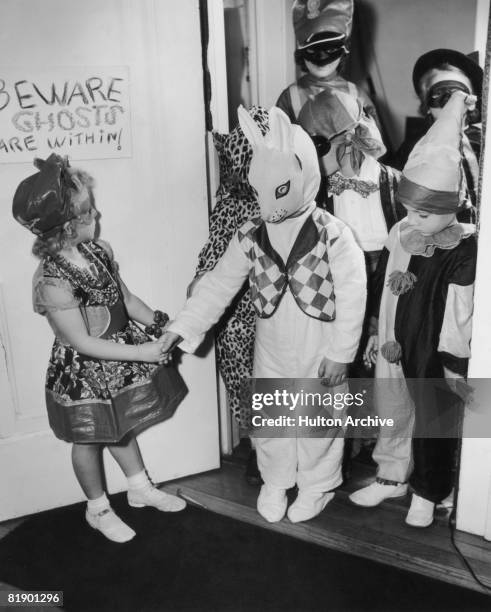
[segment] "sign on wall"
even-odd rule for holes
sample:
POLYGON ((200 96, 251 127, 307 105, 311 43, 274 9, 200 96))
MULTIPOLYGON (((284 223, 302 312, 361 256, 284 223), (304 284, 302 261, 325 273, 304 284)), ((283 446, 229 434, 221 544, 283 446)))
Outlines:
POLYGON ((128 67, 122 66, 76 67, 58 67, 42 70, 25 69, 20 68, 0 70, 0 163, 32 162, 33 157, 45 157, 54 152, 77 160, 131 157, 131 135, 128 67))

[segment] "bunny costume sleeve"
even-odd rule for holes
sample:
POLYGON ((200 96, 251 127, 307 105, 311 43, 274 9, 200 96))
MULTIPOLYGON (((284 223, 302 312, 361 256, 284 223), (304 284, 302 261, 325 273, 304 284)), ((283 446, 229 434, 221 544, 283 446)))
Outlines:
POLYGON ((241 248, 237 234, 232 239, 224 254, 220 259, 214 269, 205 274, 195 288, 192 297, 188 299, 183 309, 169 327, 168 330, 181 336, 187 342, 180 347, 193 353, 197 347, 200 335, 208 330, 218 321, 228 305, 240 289, 248 275, 249 267, 248 260, 241 248))
MULTIPOLYGON (((336 303, 336 314, 331 321, 321 320, 301 310, 289 284, 282 294, 278 305, 273 313, 259 314, 256 321, 256 337, 254 361, 254 375, 260 377, 317 377, 319 364, 323 357, 342 362, 350 362, 353 358, 359 341, 364 313, 366 294, 366 282, 363 255, 348 227, 328 213, 324 213, 324 230, 328 234, 326 258, 329 262, 336 303)), ((318 188, 320 177, 315 149, 308 135, 298 126, 293 126, 279 109, 271 109, 270 114, 270 133, 265 138, 248 114, 239 110, 241 125, 254 150, 248 179, 257 191, 262 220, 257 219, 257 224, 265 224, 268 240, 275 253, 283 262, 287 262, 301 230, 310 217, 317 215, 314 198, 318 188)), ((191 340, 214 324, 256 264, 251 261, 249 248, 238 232, 214 270, 204 276, 184 308, 169 329, 187 340, 191 340)))

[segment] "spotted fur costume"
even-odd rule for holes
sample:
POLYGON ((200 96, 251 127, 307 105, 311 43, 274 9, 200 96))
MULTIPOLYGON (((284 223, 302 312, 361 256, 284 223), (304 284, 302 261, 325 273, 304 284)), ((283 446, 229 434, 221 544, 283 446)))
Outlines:
MULTIPOLYGON (((220 184, 217 194, 217 203, 211 215, 209 238, 200 253, 196 273, 198 275, 213 269, 225 251, 230 241, 236 232, 246 221, 259 216, 260 212, 255 193, 249 184, 247 178, 252 154, 252 150, 240 127, 238 126, 228 134, 214 133, 214 142, 219 156, 220 174, 220 184)), ((239 390, 241 380, 252 375, 255 321, 255 313, 251 301, 247 283, 222 318, 216 329, 216 343, 219 369, 227 390, 229 405, 233 415, 242 427, 247 427, 250 412, 248 408, 240 405, 239 390)), ((259 125, 264 135, 268 130, 268 114, 263 108, 252 107, 250 113, 259 125)))

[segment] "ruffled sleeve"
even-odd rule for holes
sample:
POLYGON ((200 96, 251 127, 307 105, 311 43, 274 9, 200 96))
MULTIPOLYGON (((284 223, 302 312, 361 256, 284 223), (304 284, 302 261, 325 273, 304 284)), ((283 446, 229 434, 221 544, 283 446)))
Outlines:
POLYGON ((44 276, 41 265, 36 272, 33 279, 33 308, 36 313, 43 315, 57 311, 79 308, 80 303, 80 299, 75 296, 69 282, 61 278, 56 277, 44 276))

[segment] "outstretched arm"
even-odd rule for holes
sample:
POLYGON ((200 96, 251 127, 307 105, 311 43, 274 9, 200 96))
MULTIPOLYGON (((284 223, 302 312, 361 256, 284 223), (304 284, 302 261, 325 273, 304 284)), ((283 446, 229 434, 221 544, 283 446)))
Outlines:
POLYGON ((79 309, 73 307, 72 309, 52 311, 48 315, 48 319, 56 334, 60 337, 78 352, 93 358, 122 361, 134 361, 157 362, 160 357, 160 346, 154 342, 149 342, 138 345, 126 345, 95 337, 89 336, 86 326, 79 309))
POLYGON ((194 348, 198 339, 217 322, 229 304, 242 286, 248 275, 249 267, 247 258, 242 249, 237 234, 232 239, 223 256, 212 271, 207 272, 200 280, 195 287, 192 295, 187 301, 181 311, 168 327, 168 331, 178 335, 194 348))

